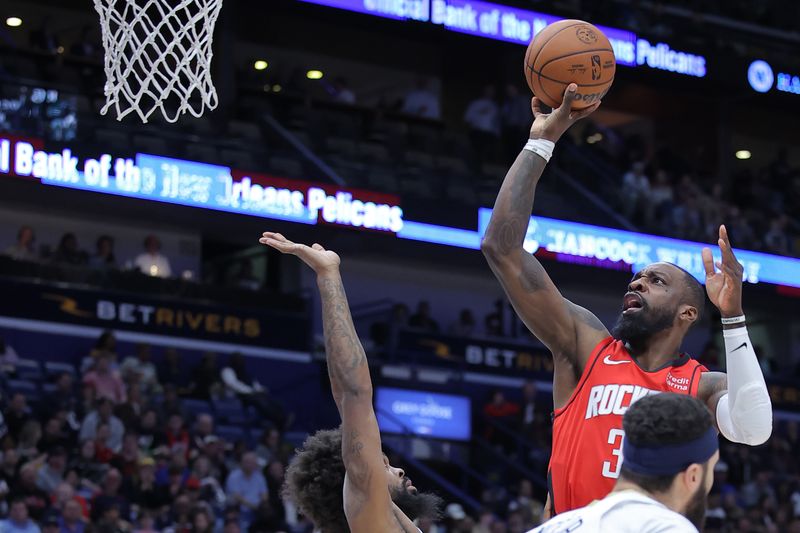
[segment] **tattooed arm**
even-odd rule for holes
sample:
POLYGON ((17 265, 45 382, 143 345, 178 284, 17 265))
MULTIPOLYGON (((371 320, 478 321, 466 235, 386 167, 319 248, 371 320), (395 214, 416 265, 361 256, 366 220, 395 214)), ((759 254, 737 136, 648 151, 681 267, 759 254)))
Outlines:
MULTIPOLYGON (((521 320, 553 353, 555 368, 554 399, 557 407, 565 403, 581 372, 592 349, 608 332, 601 322, 589 311, 563 298, 539 261, 523 247, 535 195, 535 189, 546 165, 545 158, 523 149, 507 174, 497 197, 492 216, 481 245, 482 250, 492 270, 504 289, 521 320)), ((538 98, 533 99, 534 122, 531 131, 531 138, 555 141, 576 121, 594 111, 598 104, 580 112, 570 112, 571 103, 576 93, 572 84, 565 94, 564 103, 550 115, 542 113, 538 98)))
POLYGON ((345 512, 352 533, 367 533, 402 530, 394 513, 387 480, 388 467, 384 460, 378 425, 372 402, 373 389, 366 355, 355 330, 339 270, 340 259, 336 253, 315 244, 311 247, 294 243, 277 233, 264 233, 260 241, 282 252, 296 255, 315 271, 321 300, 327 364, 333 395, 342 420, 342 456, 346 470, 344 493, 345 512))

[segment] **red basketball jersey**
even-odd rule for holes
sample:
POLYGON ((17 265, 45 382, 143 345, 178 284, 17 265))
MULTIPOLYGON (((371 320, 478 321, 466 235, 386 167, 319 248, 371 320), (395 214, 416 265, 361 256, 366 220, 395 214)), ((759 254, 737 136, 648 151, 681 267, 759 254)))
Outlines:
POLYGON ((650 372, 639 367, 621 341, 608 337, 595 347, 579 381, 566 405, 554 411, 552 451, 549 468, 549 479, 553 509, 557 514, 585 506, 608 495, 618 477, 622 460, 623 428, 623 415, 630 405, 645 395, 662 392, 671 392, 696 396, 701 374, 708 370, 685 353, 666 367, 650 372))

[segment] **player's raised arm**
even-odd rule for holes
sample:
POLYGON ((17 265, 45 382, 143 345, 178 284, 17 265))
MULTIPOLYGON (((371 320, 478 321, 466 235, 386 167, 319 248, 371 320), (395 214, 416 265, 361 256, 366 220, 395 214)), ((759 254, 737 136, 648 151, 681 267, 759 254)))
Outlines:
POLYGON ((743 267, 736 259, 728 237, 727 231, 724 225, 719 228, 719 244, 723 259, 715 264, 720 272, 716 271, 711 250, 705 247, 702 252, 706 276, 706 290, 710 300, 720 310, 723 326, 727 375, 717 372, 705 372, 701 378, 698 395, 715 415, 718 428, 723 435, 731 441, 751 445, 760 445, 767 441, 772 431, 772 405, 762 372, 747 331, 742 304, 742 289, 743 267))
POLYGON ((581 111, 571 111, 571 102, 576 96, 576 84, 571 84, 567 89, 562 105, 550 114, 543 113, 538 97, 532 100, 534 119, 530 136, 531 140, 521 152, 506 175, 496 201, 491 219, 481 245, 482 250, 491 268, 499 280, 518 314, 526 325, 553 353, 559 373, 559 362, 564 363, 579 375, 586 361, 595 345, 609 333, 593 314, 563 298, 537 259, 522 248, 532 209, 536 186, 550 157, 555 143, 572 124, 595 110, 600 103, 581 111))
POLYGON ((266 232, 259 241, 284 253, 296 255, 315 271, 321 299, 327 364, 333 395, 342 420, 342 456, 346 471, 344 494, 345 513, 352 533, 373 533, 377 531, 392 531, 393 520, 391 496, 387 488, 386 467, 382 450, 379 429, 372 403, 373 389, 366 355, 355 330, 339 270, 340 258, 335 252, 326 250, 317 243, 311 247, 291 242, 279 233, 266 232))

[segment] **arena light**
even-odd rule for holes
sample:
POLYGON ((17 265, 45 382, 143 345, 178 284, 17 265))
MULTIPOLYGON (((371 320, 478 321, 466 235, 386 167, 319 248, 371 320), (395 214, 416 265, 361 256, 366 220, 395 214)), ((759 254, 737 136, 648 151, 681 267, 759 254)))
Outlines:
POLYGON ((306 74, 307 78, 311 80, 318 80, 322 78, 323 76, 323 72, 319 70, 309 70, 306 74))
POLYGON ((737 150, 735 153, 735 157, 740 160, 745 160, 750 159, 752 155, 750 151, 746 150, 742 149, 744 150, 737 150))
POLYGON ((264 60, 256 60, 254 63, 254 69, 258 71, 262 71, 268 68, 268 62, 264 60))
POLYGON ((22 25, 22 19, 18 17, 13 16, 6 18, 6 25, 10 27, 18 27, 22 25))
POLYGON ((278 93, 276 92, 280 92, 282 90, 282 86, 278 84, 276 84, 272 86, 272 91, 278 93))

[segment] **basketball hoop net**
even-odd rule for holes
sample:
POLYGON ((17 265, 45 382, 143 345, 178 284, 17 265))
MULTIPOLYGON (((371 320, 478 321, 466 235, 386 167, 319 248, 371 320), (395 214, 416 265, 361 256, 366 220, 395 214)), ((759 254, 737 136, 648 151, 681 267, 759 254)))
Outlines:
POLYGON ((105 55, 104 69, 107 78, 104 89, 106 102, 101 111, 104 116, 111 107, 115 108, 118 121, 135 111, 144 123, 157 109, 171 123, 187 112, 198 118, 208 109, 215 109, 219 101, 211 78, 212 41, 214 28, 223 0, 94 0, 94 6, 100 17, 105 55))

